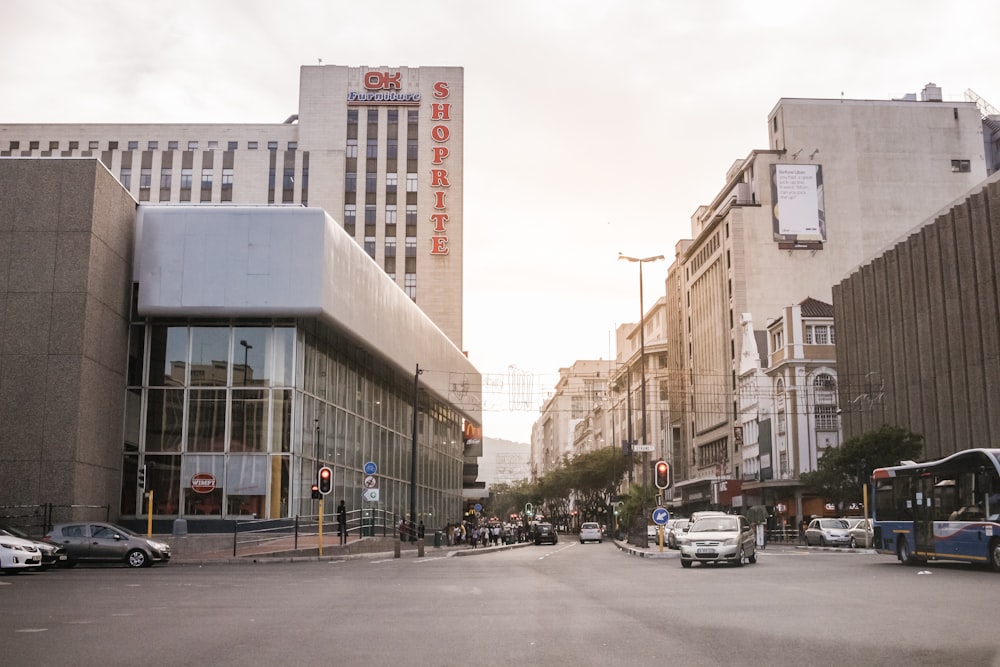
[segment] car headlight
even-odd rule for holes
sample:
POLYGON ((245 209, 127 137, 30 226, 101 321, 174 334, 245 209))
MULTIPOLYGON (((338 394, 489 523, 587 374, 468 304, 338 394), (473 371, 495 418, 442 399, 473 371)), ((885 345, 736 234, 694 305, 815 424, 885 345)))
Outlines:
POLYGON ((734 537, 730 538, 728 538, 722 541, 722 546, 734 546, 738 543, 738 539, 734 537))
POLYGON ((22 551, 24 550, 21 545, 14 544, 8 543, 0 543, 0 547, 1 546, 5 548, 15 550, 22 551))

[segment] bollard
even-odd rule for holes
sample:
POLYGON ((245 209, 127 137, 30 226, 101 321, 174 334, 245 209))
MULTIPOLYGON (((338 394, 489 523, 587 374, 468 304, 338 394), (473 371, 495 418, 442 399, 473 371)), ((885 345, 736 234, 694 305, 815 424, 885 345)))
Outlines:
POLYGON ((421 537, 417 542, 417 557, 424 557, 425 540, 421 537))
POLYGON ((434 548, 441 548, 442 544, 442 531, 438 530, 435 530, 434 535, 434 548))
POLYGON ((394 558, 401 558, 401 542, 399 538, 394 539, 394 558))

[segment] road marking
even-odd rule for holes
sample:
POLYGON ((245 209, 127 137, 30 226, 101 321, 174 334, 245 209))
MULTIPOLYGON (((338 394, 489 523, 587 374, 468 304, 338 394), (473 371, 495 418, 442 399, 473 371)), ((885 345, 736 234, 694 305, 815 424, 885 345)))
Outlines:
POLYGON ((36 633, 48 631, 48 628, 28 628, 24 629, 18 629, 14 632, 21 633, 36 633))

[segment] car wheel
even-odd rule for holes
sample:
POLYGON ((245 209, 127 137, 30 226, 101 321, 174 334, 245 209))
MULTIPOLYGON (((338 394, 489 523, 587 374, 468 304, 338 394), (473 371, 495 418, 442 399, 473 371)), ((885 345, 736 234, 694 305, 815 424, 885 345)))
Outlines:
POLYGON ((826 536, 821 536, 819 545, 823 547, 827 547, 827 541, 825 537, 826 536))
POLYGON ((736 567, 742 567, 744 563, 744 559, 746 558, 745 548, 741 546, 739 550, 738 556, 735 562, 736 567))
POLYGON ((597 540, 597 541, 600 545, 602 542, 602 540, 597 540))
POLYGON ((126 555, 126 564, 132 568, 140 568, 148 565, 151 562, 144 552, 138 549, 133 549, 126 555))
POLYGON ((748 558, 748 562, 751 564, 755 564, 757 562, 757 558, 756 551, 753 552, 748 558))
POLYGON ((681 564, 683 568, 690 568, 692 564, 693 563, 689 560, 681 559, 681 564))
POLYGON ((856 539, 852 536, 850 539, 849 546, 852 549, 856 549, 857 547, 856 539))
POLYGON ((1000 572, 1000 538, 995 538, 991 541, 989 550, 990 558, 990 565, 992 570, 996 572, 1000 572))

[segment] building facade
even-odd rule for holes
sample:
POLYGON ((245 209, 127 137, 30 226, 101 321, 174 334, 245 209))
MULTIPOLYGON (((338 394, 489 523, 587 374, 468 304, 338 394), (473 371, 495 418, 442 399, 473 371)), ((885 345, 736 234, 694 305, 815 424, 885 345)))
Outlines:
POLYGON ((250 518, 287 519, 316 512, 309 490, 321 465, 333 469, 334 498, 346 500, 350 509, 377 508, 401 517, 413 508, 429 527, 460 517, 462 507, 463 425, 481 423, 480 376, 464 355, 336 222, 317 207, 139 205, 97 159, 0 158, 0 458, 0 505, 45 508, 50 521, 71 518, 155 519, 163 525, 179 517, 191 519, 192 530, 219 530, 222 522, 250 518), (377 464, 376 498, 365 494, 368 462, 377 464))
MULTIPOLYGON (((670 427, 674 453, 685 458, 673 467, 684 476, 675 482, 675 495, 687 509, 702 509, 713 504, 711 490, 721 482, 741 481, 743 456, 737 430, 739 425, 738 374, 746 336, 741 325, 745 313, 751 318, 753 331, 761 331, 789 305, 811 298, 832 303, 832 288, 843 276, 944 204, 965 192, 986 177, 983 120, 974 102, 944 102, 937 87, 927 86, 920 101, 781 99, 768 117, 770 146, 734 163, 726 178, 726 185, 709 205, 699 207, 692 219, 692 238, 678 243, 676 259, 667 276, 667 302, 673 305, 667 330, 677 337, 671 339, 670 427)), ((857 378, 841 376, 839 389, 857 384, 857 378)))
POLYGON ((301 67, 299 109, 283 122, 267 124, 0 124, 0 157, 91 157, 99 159, 139 203, 277 205, 317 207, 332 216, 461 349, 463 342, 463 220, 464 74, 460 67, 418 67, 376 68, 325 65, 301 67))

